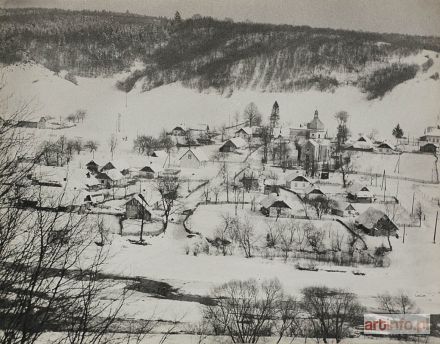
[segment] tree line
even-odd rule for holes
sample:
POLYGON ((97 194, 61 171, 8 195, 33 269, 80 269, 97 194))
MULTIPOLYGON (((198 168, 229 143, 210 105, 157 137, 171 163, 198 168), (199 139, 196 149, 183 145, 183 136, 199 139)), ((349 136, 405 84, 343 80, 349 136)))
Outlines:
POLYGON ((230 88, 253 87, 281 91, 316 87, 322 90, 333 89, 339 81, 329 76, 332 71, 345 72, 360 72, 371 62, 384 63, 391 56, 405 56, 423 49, 440 50, 440 40, 435 37, 423 37, 393 34, 385 34, 327 29, 316 29, 304 26, 277 25, 249 23, 235 23, 229 20, 218 20, 208 17, 195 16, 184 20, 180 15, 175 19, 157 18, 126 13, 87 11, 67 11, 52 9, 6 9, 0 15, 0 62, 9 63, 33 60, 56 72, 62 69, 70 72, 68 79, 75 83, 74 74, 92 76, 115 73, 129 68, 136 60, 145 62, 146 67, 118 83, 119 89, 128 92, 137 80, 145 77, 143 89, 147 90, 170 82, 181 81, 187 86, 200 89, 215 88, 226 93, 230 88), (240 66, 239 76, 232 71, 240 66), (257 71, 259 78, 253 78, 257 71))

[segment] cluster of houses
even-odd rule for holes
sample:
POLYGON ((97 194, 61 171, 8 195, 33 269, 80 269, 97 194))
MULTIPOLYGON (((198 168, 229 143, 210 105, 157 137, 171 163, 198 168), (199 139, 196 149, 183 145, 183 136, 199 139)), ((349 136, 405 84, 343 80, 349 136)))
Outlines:
POLYGON ((311 200, 319 197, 327 199, 330 201, 329 215, 353 219, 356 226, 362 230, 366 235, 377 236, 389 235, 394 236, 398 235, 398 225, 387 215, 385 211, 375 204, 376 198, 371 188, 367 185, 357 183, 351 184, 343 194, 335 195, 326 194, 318 184, 316 184, 306 176, 299 174, 286 176, 285 180, 278 183, 278 187, 274 189, 274 183, 263 182, 265 195, 259 202, 261 213, 266 216, 280 218, 284 217, 305 219, 311 217, 311 210, 306 211, 306 200, 311 200))
POLYGON ((47 118, 43 116, 38 121, 20 120, 11 122, 0 117, 0 125, 2 125, 7 121, 10 125, 14 125, 15 127, 24 128, 45 129, 46 129, 47 122, 47 118))

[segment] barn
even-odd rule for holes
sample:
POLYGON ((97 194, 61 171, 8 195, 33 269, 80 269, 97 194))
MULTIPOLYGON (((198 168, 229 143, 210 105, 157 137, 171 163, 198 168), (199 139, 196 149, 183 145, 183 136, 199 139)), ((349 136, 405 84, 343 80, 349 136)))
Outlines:
POLYGON ((179 162, 180 160, 180 166, 186 168, 199 168, 205 165, 208 160, 208 159, 205 154, 201 149, 195 148, 190 148, 180 157, 179 162))
POLYGON ((371 207, 357 217, 354 224, 366 234, 372 236, 387 236, 389 235, 398 237, 398 231, 399 229, 396 225, 385 213, 380 210, 371 207))
POLYGON ((130 199, 130 200, 125 203, 126 212, 125 212, 127 219, 142 219, 146 221, 151 221, 151 210, 148 204, 144 198, 141 194, 137 194, 130 199))
POLYGON ((244 140, 240 137, 236 137, 226 141, 219 149, 220 152, 235 152, 236 150, 245 148, 247 144, 245 140, 244 140))

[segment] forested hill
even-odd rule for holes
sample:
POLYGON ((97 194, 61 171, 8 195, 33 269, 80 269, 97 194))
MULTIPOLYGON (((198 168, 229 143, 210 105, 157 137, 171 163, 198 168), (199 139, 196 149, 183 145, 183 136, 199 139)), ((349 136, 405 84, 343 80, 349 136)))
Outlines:
POLYGON ((252 88, 268 91, 288 91, 313 88, 330 91, 342 83, 355 84, 369 94, 370 99, 381 96, 391 87, 415 76, 419 69, 417 65, 401 63, 400 59, 416 53, 423 49, 440 52, 440 38, 311 28, 306 26, 272 25, 223 21, 200 17, 184 20, 151 17, 125 13, 82 11, 68 11, 53 9, 9 9, 0 11, 0 62, 7 64, 30 61, 35 61, 54 71, 67 70, 73 75, 90 76, 107 75, 126 70, 136 61, 142 61, 143 67, 116 85, 123 91, 128 91, 139 81, 145 91, 171 82, 180 81, 186 86, 201 89, 214 88, 222 92, 229 92, 241 88, 252 88), (385 90, 376 89, 378 83, 385 84, 385 90))

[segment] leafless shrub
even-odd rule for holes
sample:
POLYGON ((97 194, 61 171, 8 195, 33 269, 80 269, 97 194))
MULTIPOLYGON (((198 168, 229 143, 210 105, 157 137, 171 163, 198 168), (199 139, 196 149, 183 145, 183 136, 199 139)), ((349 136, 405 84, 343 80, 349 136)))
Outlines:
POLYGON ((363 314, 364 309, 359 303, 356 295, 345 290, 341 289, 334 289, 318 286, 320 287, 307 287, 302 290, 302 307, 308 313, 310 322, 314 328, 315 336, 323 339, 324 343, 327 343, 327 339, 334 337, 337 343, 349 335, 350 324, 354 322, 356 318, 363 314))
POLYGON ((211 296, 216 300, 216 305, 208 306, 204 309, 204 319, 209 326, 212 332, 216 335, 226 335, 230 337, 234 343, 257 343, 261 336, 277 335, 279 344, 283 336, 288 335, 294 338, 298 329, 299 310, 298 303, 292 298, 285 295, 278 280, 273 280, 262 282, 261 284, 254 280, 246 281, 231 281, 216 288, 211 292, 211 296))
POLYGON ((377 302, 379 309, 386 312, 390 314, 397 314, 395 313, 405 314, 414 312, 416 309, 416 305, 414 301, 404 292, 400 292, 394 295, 387 293, 380 294, 376 296, 377 302))

